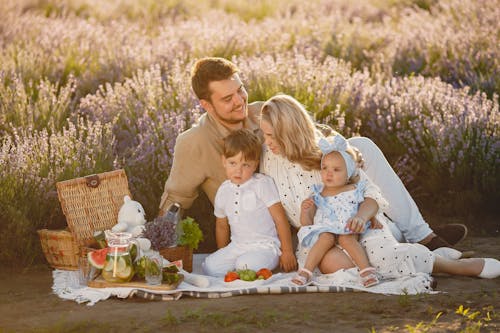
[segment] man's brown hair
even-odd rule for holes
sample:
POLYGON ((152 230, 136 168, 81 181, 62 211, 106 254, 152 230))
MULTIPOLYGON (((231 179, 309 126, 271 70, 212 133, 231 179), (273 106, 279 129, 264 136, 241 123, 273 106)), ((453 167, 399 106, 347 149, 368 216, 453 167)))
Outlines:
POLYGON ((241 129, 234 131, 224 138, 224 143, 223 154, 225 158, 229 158, 235 156, 241 152, 242 152, 243 158, 247 161, 259 161, 262 149, 261 142, 258 136, 251 131, 247 129, 241 129))
POLYGON ((213 57, 207 57, 198 60, 194 65, 191 72, 191 81, 193 90, 198 98, 206 100, 211 101, 211 93, 209 89, 209 83, 213 81, 219 81, 229 79, 234 74, 239 72, 238 67, 230 61, 223 58, 213 57))

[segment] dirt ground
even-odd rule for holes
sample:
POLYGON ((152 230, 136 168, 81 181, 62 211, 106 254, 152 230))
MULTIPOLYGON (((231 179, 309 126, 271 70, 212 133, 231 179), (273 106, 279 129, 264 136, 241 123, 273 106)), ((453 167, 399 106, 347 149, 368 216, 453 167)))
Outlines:
MULTIPOLYGON (((146 332, 159 330, 177 332, 246 332, 250 331, 269 332, 389 332, 411 331, 422 332, 500 332, 500 278, 486 280, 474 278, 439 276, 437 290, 443 292, 435 295, 399 296, 389 296, 358 292, 236 296, 220 299, 199 299, 184 297, 177 301, 152 301, 136 298, 122 300, 114 298, 89 306, 59 299, 51 290, 52 283, 51 270, 46 267, 38 267, 25 272, 10 272, 3 270, 0 274, 0 332, 124 332, 133 331, 146 332), (465 315, 455 313, 460 306, 468 310, 465 315)), ((470 237, 459 245, 460 249, 474 250, 477 256, 500 258, 500 237, 470 237)))

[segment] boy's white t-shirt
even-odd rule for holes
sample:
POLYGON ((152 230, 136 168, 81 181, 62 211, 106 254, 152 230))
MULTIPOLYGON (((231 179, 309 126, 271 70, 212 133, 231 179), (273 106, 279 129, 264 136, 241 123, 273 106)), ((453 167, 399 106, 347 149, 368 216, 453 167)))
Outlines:
POLYGON ((263 174, 255 173, 248 181, 243 184, 239 185, 234 184, 228 180, 223 182, 216 193, 214 205, 214 216, 221 218, 227 217, 231 230, 231 241, 239 243, 255 243, 272 241, 280 248, 280 243, 277 233, 275 224, 269 211, 269 207, 280 202, 278 191, 272 178, 263 174))

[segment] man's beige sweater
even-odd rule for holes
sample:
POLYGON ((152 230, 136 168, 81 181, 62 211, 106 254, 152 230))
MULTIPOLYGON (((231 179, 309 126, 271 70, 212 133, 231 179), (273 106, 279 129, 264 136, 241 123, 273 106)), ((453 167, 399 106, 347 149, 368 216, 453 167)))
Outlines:
MULTIPOLYGON (((178 202, 184 210, 190 208, 194 201, 198 196, 200 190, 204 191, 209 199, 213 203, 217 190, 226 177, 222 162, 223 138, 231 132, 206 112, 193 127, 185 131, 178 136, 174 149, 173 164, 166 182, 160 204, 160 216, 164 213, 173 202, 178 202)), ((253 131, 262 137, 259 126, 260 109, 263 102, 256 102, 249 105, 248 110, 248 116, 244 122, 244 127, 253 131)))

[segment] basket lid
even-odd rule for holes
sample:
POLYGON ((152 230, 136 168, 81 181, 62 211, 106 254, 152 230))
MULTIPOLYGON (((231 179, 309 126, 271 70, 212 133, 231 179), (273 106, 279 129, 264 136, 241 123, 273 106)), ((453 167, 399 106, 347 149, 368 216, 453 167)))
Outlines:
POLYGON ((88 246, 94 242, 94 232, 98 230, 104 230, 112 228, 117 222, 118 212, 123 203, 123 197, 127 195, 131 196, 128 186, 128 180, 125 171, 122 169, 59 182, 56 183, 59 200, 70 230, 73 234, 76 242, 82 246, 88 246))

